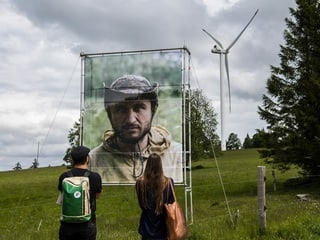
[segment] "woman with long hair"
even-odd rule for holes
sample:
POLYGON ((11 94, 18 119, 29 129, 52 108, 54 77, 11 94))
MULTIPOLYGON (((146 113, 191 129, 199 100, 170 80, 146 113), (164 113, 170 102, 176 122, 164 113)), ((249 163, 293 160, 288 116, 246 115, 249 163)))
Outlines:
POLYGON ((173 179, 168 177, 164 176, 162 165, 162 159, 158 154, 152 153, 148 158, 145 170, 143 176, 136 181, 136 191, 138 199, 139 205, 142 210, 139 227, 139 233, 142 237, 142 240, 154 239, 161 240, 167 240, 167 234, 165 220, 165 212, 163 207, 164 203, 172 203, 174 200, 173 194, 171 190, 169 185, 169 181, 171 181, 173 186, 173 179))

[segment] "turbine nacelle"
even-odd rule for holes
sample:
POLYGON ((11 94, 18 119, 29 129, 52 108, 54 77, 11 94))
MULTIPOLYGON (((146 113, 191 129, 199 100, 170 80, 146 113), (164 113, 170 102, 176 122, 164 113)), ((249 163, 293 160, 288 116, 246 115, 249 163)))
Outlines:
POLYGON ((211 49, 211 53, 221 54, 225 54, 226 52, 224 49, 220 48, 217 47, 217 45, 213 45, 215 46, 211 49))

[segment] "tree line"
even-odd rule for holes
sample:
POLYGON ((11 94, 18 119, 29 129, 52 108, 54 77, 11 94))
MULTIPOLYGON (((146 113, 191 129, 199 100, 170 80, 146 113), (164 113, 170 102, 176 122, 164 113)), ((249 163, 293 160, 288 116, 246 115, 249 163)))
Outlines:
POLYGON ((266 144, 264 140, 265 134, 266 133, 264 129, 260 130, 256 130, 256 132, 252 137, 252 138, 247 134, 243 142, 243 144, 236 133, 230 133, 226 142, 226 149, 229 150, 247 149, 252 148, 262 148, 266 147, 266 144))

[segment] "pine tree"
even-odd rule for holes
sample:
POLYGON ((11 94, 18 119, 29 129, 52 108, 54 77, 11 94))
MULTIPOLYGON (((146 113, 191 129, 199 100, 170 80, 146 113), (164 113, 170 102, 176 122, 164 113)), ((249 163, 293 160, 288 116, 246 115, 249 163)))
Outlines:
POLYGON ((290 13, 291 17, 285 19, 287 28, 284 32, 285 45, 280 45, 280 67, 271 66, 271 76, 267 82, 268 95, 263 95, 263 103, 259 110, 260 117, 267 122, 267 133, 265 137, 266 150, 260 152, 262 157, 268 162, 272 163, 277 167, 283 170, 289 169, 291 165, 299 166, 304 174, 320 174, 320 9, 318 0, 296 0, 296 9, 290 8, 290 13))
POLYGON ((243 147, 244 149, 248 149, 252 147, 252 141, 248 133, 245 138, 243 143, 243 147))
POLYGON ((38 159, 36 158, 34 158, 34 161, 33 161, 31 166, 29 167, 34 169, 38 168, 39 164, 38 159))
POLYGON ((19 163, 21 162, 17 162, 14 168, 12 169, 17 170, 21 170, 22 168, 21 164, 19 163))
POLYGON ((268 138, 269 135, 266 133, 264 129, 256 129, 256 133, 253 136, 251 140, 251 147, 254 148, 263 148, 267 146, 268 138))

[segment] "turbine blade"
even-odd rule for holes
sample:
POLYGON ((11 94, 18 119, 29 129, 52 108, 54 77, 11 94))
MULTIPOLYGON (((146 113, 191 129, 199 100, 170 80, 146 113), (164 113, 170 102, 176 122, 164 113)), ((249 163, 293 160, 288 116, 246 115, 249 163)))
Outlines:
POLYGON ((230 80, 229 72, 228 59, 228 54, 225 54, 225 66, 227 78, 228 87, 229 99, 229 112, 231 112, 231 95, 230 80))
POLYGON ((223 48, 223 47, 221 43, 208 32, 204 29, 202 29, 205 33, 217 43, 222 50, 223 48))
POLYGON ((252 21, 257 14, 259 10, 258 8, 247 24, 235 39, 226 50, 227 53, 228 51, 228 50, 232 48, 232 47, 238 40, 243 33, 252 21))

